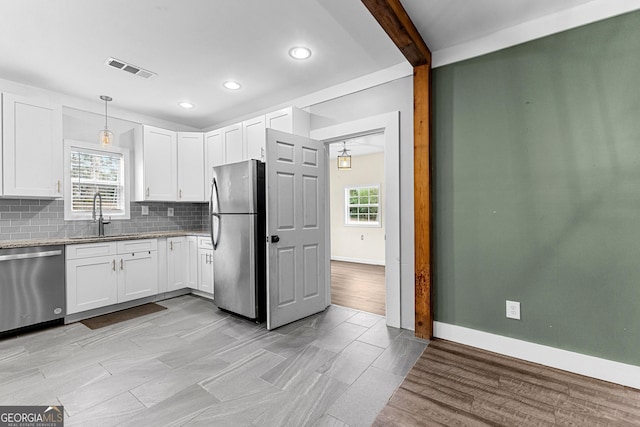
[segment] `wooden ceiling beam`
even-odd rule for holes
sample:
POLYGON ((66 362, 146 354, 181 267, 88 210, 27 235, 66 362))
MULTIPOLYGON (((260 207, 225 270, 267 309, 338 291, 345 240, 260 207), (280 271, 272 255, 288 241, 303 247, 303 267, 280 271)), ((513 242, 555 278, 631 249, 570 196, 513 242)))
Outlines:
POLYGON ((414 67, 431 64, 431 53, 429 49, 399 0, 362 0, 363 3, 403 54, 410 64, 414 67))

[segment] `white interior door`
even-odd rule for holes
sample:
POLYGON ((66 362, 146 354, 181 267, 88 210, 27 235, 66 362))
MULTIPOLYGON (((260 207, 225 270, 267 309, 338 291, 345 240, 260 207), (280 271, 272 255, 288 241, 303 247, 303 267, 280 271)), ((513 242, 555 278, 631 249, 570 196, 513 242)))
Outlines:
POLYGON ((325 266, 325 218, 324 213, 326 181, 324 143, 303 137, 269 129, 267 133, 266 166, 267 201, 268 265, 267 298, 267 329, 273 329, 319 312, 327 307, 327 286, 325 266))

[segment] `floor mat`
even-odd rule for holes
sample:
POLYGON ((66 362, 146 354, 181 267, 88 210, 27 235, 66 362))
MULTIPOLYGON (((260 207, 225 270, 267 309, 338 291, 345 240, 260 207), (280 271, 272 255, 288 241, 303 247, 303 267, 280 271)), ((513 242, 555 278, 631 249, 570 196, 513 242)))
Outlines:
POLYGON ((109 326, 121 322, 139 317, 167 309, 165 307, 155 303, 148 303, 136 307, 86 319, 81 321, 83 324, 93 330, 109 326))

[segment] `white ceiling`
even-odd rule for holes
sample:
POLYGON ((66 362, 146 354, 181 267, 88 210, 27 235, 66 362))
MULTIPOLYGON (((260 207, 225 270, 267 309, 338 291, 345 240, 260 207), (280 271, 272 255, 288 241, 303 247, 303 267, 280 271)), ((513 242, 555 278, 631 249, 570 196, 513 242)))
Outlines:
POLYGON ((340 141, 330 144, 329 154, 331 159, 336 159, 339 153, 342 153, 343 147, 348 150, 348 154, 354 157, 384 152, 384 146, 385 142, 384 133, 375 133, 351 138, 344 141, 340 141))
MULTIPOLYGON (((405 62, 403 57, 359 0, 0 0, 0 78, 99 102, 98 97, 104 94, 114 98, 109 107, 128 110, 200 129, 258 111, 405 62), (103 65, 107 57, 114 57, 156 73, 155 77, 147 80, 103 65), (303 62, 290 59, 286 52, 295 45, 307 45, 313 52, 311 59, 303 62), (222 83, 231 78, 243 84, 242 90, 232 92, 223 88, 222 83), (182 110, 177 104, 185 100, 196 104, 193 110, 182 110)), ((401 0, 432 51, 439 50, 547 14, 592 0, 401 0)))
POLYGON ((451 47, 535 19, 596 0, 400 0, 404 7, 432 52, 451 47))
POLYGON ((141 112, 156 117, 201 128, 271 106, 403 62, 403 57, 360 1, 327 0, 69 0, 0 0, 0 58, 0 77, 84 98, 97 98, 104 93, 114 98, 111 106, 141 112), (110 55, 158 74, 148 80, 105 66, 104 62, 110 55), (303 62, 290 59, 287 50, 301 43, 314 51, 310 60, 303 62), (244 87, 232 93, 221 86, 228 79, 238 80, 244 87), (186 99, 197 106, 192 110, 182 110, 177 104, 186 99))

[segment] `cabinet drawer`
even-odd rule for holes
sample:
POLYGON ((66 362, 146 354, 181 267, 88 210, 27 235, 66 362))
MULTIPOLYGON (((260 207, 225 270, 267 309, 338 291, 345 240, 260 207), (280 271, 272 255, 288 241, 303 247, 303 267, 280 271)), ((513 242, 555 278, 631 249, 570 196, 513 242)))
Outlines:
POLYGON ((102 256, 115 255, 117 246, 115 242, 103 242, 99 243, 91 243, 72 245, 66 245, 66 259, 68 260, 102 256))
POLYGON ((134 240, 124 241, 117 242, 117 252, 118 254, 138 252, 145 251, 157 251, 157 239, 142 239, 138 240, 134 240))
POLYGON ((210 237, 205 237, 199 236, 198 239, 198 246, 199 248, 208 249, 213 249, 212 241, 210 237))

